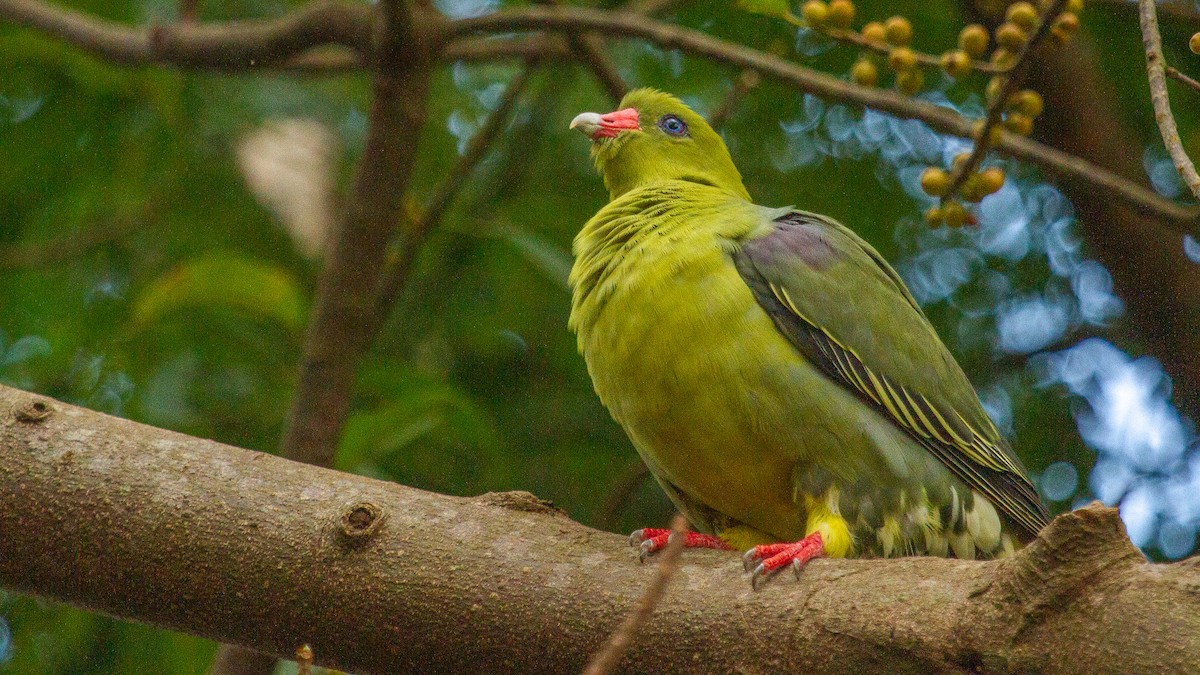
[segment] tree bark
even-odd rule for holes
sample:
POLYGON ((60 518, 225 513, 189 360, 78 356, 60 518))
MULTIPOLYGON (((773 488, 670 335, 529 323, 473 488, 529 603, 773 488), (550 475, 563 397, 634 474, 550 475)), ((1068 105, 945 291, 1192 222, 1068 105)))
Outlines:
MULTIPOLYGON (((578 670, 637 599, 654 574, 618 536, 585 528, 525 492, 454 498, 324 469, 130 422, 0 386, 0 585, 13 589, 286 657, 308 642, 320 663, 356 672, 567 672, 578 670)), ((1008 561, 978 562, 926 558, 813 561, 797 582, 787 575, 752 593, 735 553, 687 550, 673 584, 621 664, 629 672, 1032 672, 1184 672, 1200 661, 1200 564, 1151 564, 1128 542, 1115 509, 1092 506, 1057 518, 1034 543, 1008 561)))

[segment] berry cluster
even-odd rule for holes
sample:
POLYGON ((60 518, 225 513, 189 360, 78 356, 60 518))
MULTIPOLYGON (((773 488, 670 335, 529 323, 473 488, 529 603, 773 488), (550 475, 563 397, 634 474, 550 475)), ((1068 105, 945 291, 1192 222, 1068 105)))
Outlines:
MULTIPOLYGON (((1015 70, 1034 34, 1052 37, 1063 43, 1076 33, 1085 0, 1037 0, 1037 4, 1024 0, 1007 3, 1003 21, 992 31, 979 24, 967 25, 959 34, 956 47, 935 56, 913 49, 913 24, 904 16, 893 16, 884 21, 869 21, 858 32, 852 28, 857 10, 852 0, 808 0, 802 4, 799 17, 791 13, 789 0, 738 0, 738 5, 749 11, 774 16, 820 33, 836 41, 857 46, 863 51, 850 70, 850 79, 859 85, 873 87, 879 85, 881 65, 893 71, 895 88, 906 95, 914 95, 924 87, 923 67, 938 67, 958 81, 976 72, 991 76, 984 90, 989 106, 989 115, 975 124, 976 153, 964 153, 955 159, 951 171, 932 166, 922 174, 921 183, 924 192, 941 200, 925 214, 931 226, 944 224, 954 227, 975 223, 975 219, 962 202, 975 203, 1002 188, 1006 174, 996 166, 974 171, 983 152, 1001 142, 1004 131, 1027 136, 1044 107, 1043 98, 1033 90, 1018 90, 1019 80, 1009 83, 1009 78, 1022 76, 1015 70), (1041 24, 1049 16, 1054 20, 1048 27, 1041 24)), ((1200 32, 1192 38, 1192 49, 1200 54, 1200 32)))

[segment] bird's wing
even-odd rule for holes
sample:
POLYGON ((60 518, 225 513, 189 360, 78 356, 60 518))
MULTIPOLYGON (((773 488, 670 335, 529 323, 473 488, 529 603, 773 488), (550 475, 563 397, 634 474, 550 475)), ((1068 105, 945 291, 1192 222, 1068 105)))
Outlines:
POLYGON ((733 254, 737 269, 762 307, 799 352, 835 382, 848 389, 901 428, 948 467, 955 476, 986 497, 1032 538, 1048 520, 1048 515, 1021 464, 983 409, 971 384, 897 274, 871 246, 841 224, 817 214, 791 211, 779 217, 776 211, 764 217, 770 224, 765 235, 748 237, 733 254))

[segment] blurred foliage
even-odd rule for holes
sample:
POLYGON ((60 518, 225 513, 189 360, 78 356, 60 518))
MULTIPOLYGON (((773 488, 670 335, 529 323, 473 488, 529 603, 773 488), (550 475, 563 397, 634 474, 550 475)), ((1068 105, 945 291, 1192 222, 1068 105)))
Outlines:
MULTIPOLYGON (((0 381, 100 410, 235 445, 272 452, 281 433, 318 264, 298 252, 285 227, 247 190, 234 154, 239 139, 265 123, 286 118, 316 119, 344 142, 346 159, 335 171, 345 184, 363 142, 369 88, 365 77, 232 76, 110 66, 40 35, 0 26, 0 250, 84 240, 100 242, 43 264, 0 266, 0 381)), ((415 273, 360 372, 354 410, 336 459, 339 468, 455 495, 522 488, 549 499, 582 522, 623 531, 666 522, 671 507, 654 485, 642 480, 624 500, 610 497, 637 466, 633 448, 597 401, 567 325, 570 239, 607 196, 592 170, 585 141, 565 128, 574 113, 612 106, 585 69, 557 63, 534 77, 514 119, 422 251, 415 273)), ((1004 162, 1012 181, 978 231, 928 231, 919 220, 926 202, 914 186, 920 170, 963 149, 920 126, 821 102, 769 82, 746 95, 723 130, 757 201, 824 212, 852 226, 897 264, 1035 476, 1054 463, 1047 489, 1059 511, 1086 497, 1096 452, 1081 441, 1075 415, 1092 398, 1026 362, 1025 354, 1067 345, 1120 319, 1120 304, 1103 286, 1108 274, 1081 251, 1068 204, 1033 170, 1004 162), (1005 333, 1012 325, 1042 327, 1042 332, 1005 333)), ((13 595, 0 595, 0 671, 17 673, 201 673, 208 666, 212 644, 13 595)), ((431 193, 519 66, 499 63, 438 67, 411 193, 416 204, 431 193)), ((695 2, 679 12, 677 21, 844 76, 856 55, 774 18, 695 2)), ((637 42, 612 41, 613 57, 628 82, 671 90, 705 113, 719 106, 737 72, 637 42)), ((1153 175, 1164 158, 1148 113, 1142 58, 1131 11, 1089 7, 1084 28, 1104 37, 1105 65, 1129 118, 1146 140, 1147 170, 1153 175)), ((859 2, 859 21, 903 13, 917 26, 916 47, 935 54, 951 46, 961 25, 954 2, 859 2)), ((73 2, 117 21, 173 20, 177 8, 168 2, 73 2)), ((931 72, 929 100, 978 112, 982 77, 955 84, 931 72)), ((206 19, 278 15, 294 3, 252 1, 204 5, 206 19)), ((443 11, 470 15, 495 8, 488 0, 442 0, 443 11)), ((1188 28, 1167 26, 1168 58, 1183 57, 1188 28)), ((1194 106, 1177 106, 1184 129, 1193 129, 1194 106)), ((754 9, 777 13, 781 3, 754 0, 754 9)))

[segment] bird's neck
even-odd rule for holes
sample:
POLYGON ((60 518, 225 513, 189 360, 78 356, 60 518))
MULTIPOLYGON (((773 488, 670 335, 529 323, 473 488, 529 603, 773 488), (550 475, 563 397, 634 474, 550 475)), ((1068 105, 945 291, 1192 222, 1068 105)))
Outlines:
POLYGON ((740 174, 727 153, 719 153, 710 157, 697 158, 685 156, 679 161, 664 161, 658 153, 646 152, 641 146, 629 144, 597 153, 594 157, 597 170, 601 174, 613 202, 630 193, 652 189, 657 185, 672 182, 681 182, 705 188, 713 188, 747 201, 751 199, 744 185, 740 174))

